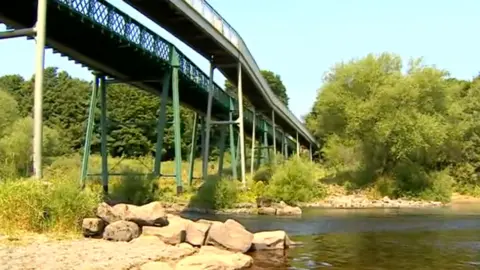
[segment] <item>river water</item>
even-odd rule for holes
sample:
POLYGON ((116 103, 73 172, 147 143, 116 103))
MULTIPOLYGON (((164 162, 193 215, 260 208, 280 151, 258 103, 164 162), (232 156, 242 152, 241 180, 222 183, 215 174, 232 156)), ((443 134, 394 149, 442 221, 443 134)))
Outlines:
MULTIPOLYGON (((301 218, 266 216, 232 216, 252 232, 267 230, 285 230, 294 241, 301 241, 303 245, 284 251, 250 253, 255 261, 254 269, 264 270, 271 269, 357 269, 361 270, 398 269, 414 270, 419 269, 451 270, 460 269, 480 269, 480 205, 470 204, 438 209, 366 209, 353 210, 345 209, 305 209, 301 218)), ((206 218, 223 221, 232 217, 222 215, 211 216, 188 214, 189 218, 206 218)))

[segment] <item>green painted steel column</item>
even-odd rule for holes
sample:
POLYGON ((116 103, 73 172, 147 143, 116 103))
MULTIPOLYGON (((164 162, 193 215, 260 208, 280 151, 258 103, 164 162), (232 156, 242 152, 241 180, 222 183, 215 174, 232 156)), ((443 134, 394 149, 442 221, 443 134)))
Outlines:
POLYGON ((273 140, 273 153, 272 160, 275 165, 276 163, 276 155, 277 151, 276 146, 276 130, 275 117, 275 113, 273 109, 272 111, 272 122, 273 140))
POLYGON ((289 137, 285 136, 285 155, 287 159, 289 158, 288 143, 288 138, 289 137))
MULTIPOLYGON (((201 150, 200 157, 203 157, 203 154, 205 150, 205 121, 204 117, 200 116, 199 115, 200 129, 200 134, 201 146, 201 150)), ((206 176, 203 175, 203 169, 202 171, 202 177, 204 180, 206 176)), ((202 162, 203 164, 203 160, 202 158, 202 162)))
POLYGON ((282 130, 281 141, 281 152, 282 156, 286 157, 285 156, 285 136, 283 131, 282 130))
POLYGON ((102 157, 101 162, 102 166, 101 175, 103 189, 106 194, 108 194, 108 161, 107 138, 107 93, 105 81, 105 77, 101 75, 100 80, 100 93, 101 115, 100 121, 101 133, 101 155, 102 157))
MULTIPOLYGON (((237 171, 236 152, 235 140, 234 131, 234 125, 230 123, 229 128, 229 138, 230 144, 231 162, 232 176, 234 180, 238 179, 237 171)), ((233 112, 234 108, 232 99, 230 97, 230 105, 229 120, 233 122, 233 112)))
POLYGON ((266 121, 264 121, 264 125, 263 140, 263 148, 262 146, 263 152, 263 159, 262 163, 265 164, 267 164, 269 161, 269 156, 268 139, 268 125, 266 121))
POLYGON ((181 148, 181 137, 180 120, 181 122, 180 113, 179 88, 179 79, 178 74, 179 64, 179 59, 175 47, 172 46, 171 54, 172 64, 172 97, 173 105, 174 127, 174 135, 175 157, 175 173, 177 189, 177 195, 183 193, 182 174, 181 167, 182 163, 181 148))
POLYGON ((250 174, 253 180, 254 173, 255 161, 255 146, 256 140, 255 136, 256 126, 256 114, 255 109, 253 112, 252 137, 251 153, 250 158, 250 174))
POLYGON ((93 83, 91 95, 89 108, 87 125, 85 138, 85 142, 83 154, 81 171, 80 180, 80 185, 83 189, 85 186, 85 181, 88 173, 88 169, 89 159, 91 147, 91 140, 92 138, 95 119, 95 109, 97 105, 98 92, 99 80, 98 76, 95 75, 93 83))
POLYGON ((189 160, 189 166, 188 181, 190 186, 192 185, 193 175, 195 156, 195 152, 197 140, 197 125, 198 117, 197 113, 194 113, 193 127, 192 131, 191 142, 191 146, 189 160))
POLYGON ((154 170, 153 172, 154 176, 159 177, 161 174, 161 164, 163 147, 165 126, 166 126, 166 112, 168 96, 168 93, 170 89, 170 80, 172 76, 171 70, 170 69, 165 72, 162 85, 162 92, 160 102, 160 109, 158 117, 157 128, 157 138, 155 158, 154 165, 154 170))
POLYGON ((237 165, 240 160, 240 134, 241 133, 237 132, 237 136, 236 151, 236 155, 235 159, 237 163, 237 165))
POLYGON ((300 146, 299 139, 298 130, 296 133, 296 153, 297 157, 300 157, 300 146))
POLYGON ((219 171, 217 173, 220 178, 222 176, 224 159, 225 150, 226 132, 226 127, 221 127, 220 134, 219 151, 218 170, 219 171))

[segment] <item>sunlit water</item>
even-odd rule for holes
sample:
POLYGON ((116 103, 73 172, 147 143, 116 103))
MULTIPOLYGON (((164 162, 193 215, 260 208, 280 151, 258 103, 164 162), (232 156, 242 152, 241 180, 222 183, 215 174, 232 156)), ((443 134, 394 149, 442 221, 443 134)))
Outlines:
MULTIPOLYGON (((365 270, 388 269, 433 269, 437 270, 480 269, 480 205, 463 205, 465 206, 436 209, 344 210, 340 210, 305 209, 302 218, 283 218, 267 216, 238 216, 234 217, 252 232, 281 229, 287 231, 293 240, 303 242, 302 246, 284 251, 251 253, 255 261, 254 269, 357 269, 365 270)), ((229 216, 202 216, 200 217, 225 221, 229 216)), ((191 218, 199 218, 199 215, 187 215, 191 218)))

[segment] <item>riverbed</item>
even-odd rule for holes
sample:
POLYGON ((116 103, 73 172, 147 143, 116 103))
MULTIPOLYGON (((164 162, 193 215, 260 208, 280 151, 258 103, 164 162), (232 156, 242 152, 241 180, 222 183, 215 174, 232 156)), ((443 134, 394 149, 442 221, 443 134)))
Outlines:
MULTIPOLYGON (((319 209, 311 208, 304 209, 302 217, 254 216, 233 216, 249 230, 253 232, 265 230, 285 230, 293 240, 303 242, 301 246, 281 252, 259 252, 251 254, 255 261, 254 269, 262 270, 277 269, 357 269, 361 270, 394 269, 406 269, 410 270, 421 269, 449 270, 462 269, 480 269, 480 204, 464 204, 440 208, 418 209, 319 209)), ((217 215, 185 214, 189 218, 205 218, 223 221, 232 216, 217 215)))

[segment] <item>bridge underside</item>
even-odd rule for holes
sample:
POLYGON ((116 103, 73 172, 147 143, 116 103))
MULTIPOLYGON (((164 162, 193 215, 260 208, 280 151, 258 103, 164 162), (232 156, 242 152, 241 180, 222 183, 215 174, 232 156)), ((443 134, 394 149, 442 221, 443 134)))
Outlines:
MULTIPOLYGON (((179 10, 172 2, 183 2, 184 0, 171 1, 169 0, 123 0, 124 1, 156 23, 158 24, 181 40, 207 59, 213 57, 215 64, 219 65, 219 69, 226 78, 235 85, 238 85, 238 64, 237 66, 238 58, 228 53, 229 47, 233 46, 229 43, 221 43, 211 37, 214 35, 222 36, 216 30, 212 31, 208 31, 209 26, 207 22, 196 21, 192 20, 189 16, 179 10)), ((270 116, 272 109, 269 105, 268 99, 259 93, 255 84, 255 78, 250 77, 247 69, 242 65, 242 73, 246 74, 242 79, 243 92, 258 112, 262 112, 271 120, 270 116)), ((291 123, 282 117, 276 117, 276 124, 282 126, 283 130, 289 134, 296 134, 297 130, 293 127, 291 123)), ((299 138, 301 144, 308 148, 313 143, 301 135, 299 138)), ((192 11, 195 16, 196 11, 192 11)))

